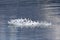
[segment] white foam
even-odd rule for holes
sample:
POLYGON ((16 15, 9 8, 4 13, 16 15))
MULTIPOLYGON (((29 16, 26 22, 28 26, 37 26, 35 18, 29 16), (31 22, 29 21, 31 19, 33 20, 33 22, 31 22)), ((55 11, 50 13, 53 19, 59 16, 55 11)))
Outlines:
POLYGON ((43 25, 44 26, 49 26, 53 24, 46 22, 32 21, 33 20, 29 19, 24 18, 26 19, 20 18, 22 19, 12 19, 9 21, 8 22, 9 25, 14 25, 14 27, 34 27, 43 25))

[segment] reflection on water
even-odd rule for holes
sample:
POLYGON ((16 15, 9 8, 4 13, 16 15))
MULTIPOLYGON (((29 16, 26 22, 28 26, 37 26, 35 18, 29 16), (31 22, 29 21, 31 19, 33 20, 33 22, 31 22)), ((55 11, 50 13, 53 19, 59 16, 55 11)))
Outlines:
POLYGON ((0 0, 0 40, 60 40, 60 35, 59 37, 60 33, 59 29, 60 31, 60 4, 59 6, 60 2, 59 0, 17 0, 19 1, 15 0, 0 0), (22 18, 20 17, 25 18, 29 18, 33 20, 45 21, 52 22, 54 26, 54 29, 52 25, 51 27, 53 28, 42 28, 38 27, 34 28, 23 28, 21 29, 20 27, 14 28, 16 27, 8 27, 9 25, 8 24, 8 20, 18 18, 22 18))
POLYGON ((19 28, 8 28, 2 29, 4 28, 1 29, 0 34, 1 35, 0 38, 2 40, 52 40, 53 39, 51 33, 52 35, 52 31, 54 30, 52 30, 48 28, 49 29, 45 28, 39 28, 35 27, 37 28, 21 28, 23 29, 19 28))

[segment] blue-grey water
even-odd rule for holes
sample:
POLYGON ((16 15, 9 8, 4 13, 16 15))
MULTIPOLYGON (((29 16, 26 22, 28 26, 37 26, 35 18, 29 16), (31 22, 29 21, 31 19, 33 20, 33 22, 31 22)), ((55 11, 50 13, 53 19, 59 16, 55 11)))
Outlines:
POLYGON ((60 40, 60 30, 59 32, 60 28, 60 0, 0 0, 0 40, 60 40), (11 19, 17 19, 18 18, 29 18, 35 21, 37 20, 41 21, 45 21, 50 22, 54 25, 54 28, 51 24, 51 28, 46 27, 48 28, 42 28, 38 27, 34 28, 25 28, 15 27, 17 28, 13 27, 8 27, 9 25, 8 26, 8 21, 11 19))

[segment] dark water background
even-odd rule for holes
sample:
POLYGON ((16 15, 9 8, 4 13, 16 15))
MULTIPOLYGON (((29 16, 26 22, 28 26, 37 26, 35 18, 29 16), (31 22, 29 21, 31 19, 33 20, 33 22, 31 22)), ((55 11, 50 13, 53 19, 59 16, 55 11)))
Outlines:
MULTIPOLYGON (((29 18, 33 20, 46 21, 51 22, 55 25, 56 25, 60 25, 60 0, 0 0, 0 40, 55 40, 59 40, 60 36, 58 36, 59 34, 54 34, 57 33, 57 32, 53 31, 56 29, 51 28, 39 28, 41 27, 37 28, 22 28, 22 29, 19 27, 16 28, 12 27, 7 27, 9 26, 7 22, 9 21, 7 20, 18 18, 29 18), (57 38, 58 39, 56 39, 56 38, 57 38)), ((58 32, 58 33, 59 33, 60 33, 59 29, 58 32)), ((58 30, 58 26, 57 27, 58 30)))

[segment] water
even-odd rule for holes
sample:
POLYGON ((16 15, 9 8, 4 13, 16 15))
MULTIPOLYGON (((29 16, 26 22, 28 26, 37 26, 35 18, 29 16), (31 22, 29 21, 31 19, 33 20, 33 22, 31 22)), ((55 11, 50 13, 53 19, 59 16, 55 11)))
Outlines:
POLYGON ((60 40, 60 31, 59 30, 60 30, 60 5, 59 4, 60 4, 60 1, 59 0, 0 0, 0 40, 60 40), (53 25, 51 25, 51 28, 40 28, 40 27, 36 27, 36 28, 20 28, 20 27, 15 28, 15 27, 8 27, 9 25, 8 25, 8 22, 10 19, 17 19, 17 18, 29 18, 33 20, 36 21, 36 20, 39 20, 39 21, 47 21, 47 22, 51 22, 53 25), (54 25, 54 26, 53 26, 54 25))

